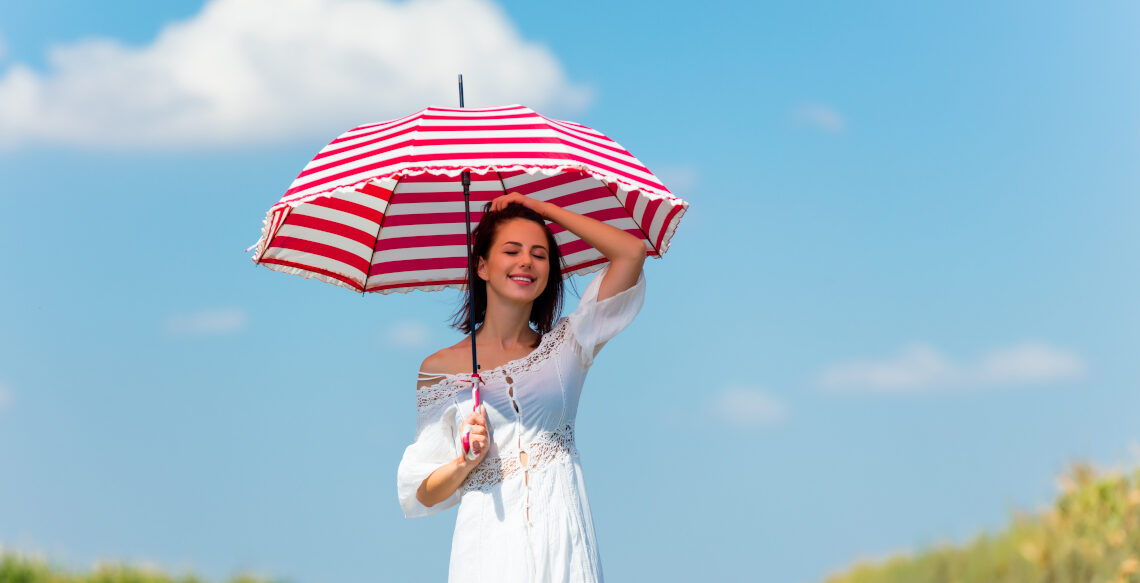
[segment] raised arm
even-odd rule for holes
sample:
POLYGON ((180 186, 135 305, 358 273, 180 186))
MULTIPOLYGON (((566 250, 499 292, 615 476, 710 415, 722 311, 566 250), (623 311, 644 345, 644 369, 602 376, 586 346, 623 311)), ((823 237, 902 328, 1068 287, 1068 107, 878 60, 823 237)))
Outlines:
POLYGON ((601 301, 628 289, 638 282, 646 256, 644 243, 637 237, 620 229, 586 216, 578 214, 553 204, 534 199, 513 192, 496 198, 492 203, 492 210, 499 210, 511 203, 519 203, 535 211, 548 220, 558 224, 601 252, 610 261, 610 266, 601 284, 597 300, 601 301))

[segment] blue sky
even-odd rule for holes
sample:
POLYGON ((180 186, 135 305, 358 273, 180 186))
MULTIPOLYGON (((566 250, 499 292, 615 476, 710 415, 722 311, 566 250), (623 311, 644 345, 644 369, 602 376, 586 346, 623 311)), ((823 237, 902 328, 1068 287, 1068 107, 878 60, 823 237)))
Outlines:
POLYGON ((84 569, 97 560, 120 559, 223 578, 244 569, 300 582, 438 581, 445 577, 453 514, 405 521, 395 500, 395 467, 414 429, 413 374, 424 355, 459 338, 443 325, 457 302, 453 293, 360 297, 336 287, 255 267, 242 250, 256 240, 264 213, 316 151, 347 127, 455 102, 454 74, 464 72, 470 107, 516 102, 600 129, 626 146, 692 205, 664 259, 648 264, 649 295, 641 316, 598 357, 586 389, 577 433, 606 572, 612 580, 816 581, 854 561, 971 537, 1052 500, 1056 478, 1073 459, 1107 466, 1140 464, 1140 282, 1134 259, 1140 251, 1140 136, 1139 7, 1131 2, 940 5, 759 3, 656 4, 652 15, 631 3, 257 1, 104 3, 53 0, 0 6, 0 342, 0 543, 84 569))

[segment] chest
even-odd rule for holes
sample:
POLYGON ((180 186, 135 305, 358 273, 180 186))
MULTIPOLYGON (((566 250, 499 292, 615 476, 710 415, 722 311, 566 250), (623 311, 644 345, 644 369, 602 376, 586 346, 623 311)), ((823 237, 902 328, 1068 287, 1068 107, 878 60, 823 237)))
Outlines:
MULTIPOLYGON (((556 363, 547 359, 534 369, 524 371, 496 369, 483 374, 484 383, 481 389, 481 399, 486 408, 489 425, 500 433, 508 427, 525 432, 527 428, 539 430, 556 426, 564 418, 571 407, 570 396, 558 374, 556 363)), ((468 392, 461 400, 459 412, 469 412, 475 403, 468 392)))
MULTIPOLYGON (((521 361, 525 360, 542 345, 520 345, 510 348, 479 345, 478 356, 481 369, 487 371, 494 371, 509 367, 521 361)), ((466 358, 466 367, 470 369, 470 358, 466 358)))
MULTIPOLYGON (((484 384, 481 390, 481 398, 486 407, 491 426, 499 428, 513 427, 523 431, 532 430, 551 430, 574 418, 584 379, 584 370, 578 365, 560 333, 543 342, 538 348, 527 356, 482 373, 484 384)), ((469 392, 460 397, 459 412, 470 412, 474 401, 469 392)), ((556 328, 555 333, 563 331, 556 328)))

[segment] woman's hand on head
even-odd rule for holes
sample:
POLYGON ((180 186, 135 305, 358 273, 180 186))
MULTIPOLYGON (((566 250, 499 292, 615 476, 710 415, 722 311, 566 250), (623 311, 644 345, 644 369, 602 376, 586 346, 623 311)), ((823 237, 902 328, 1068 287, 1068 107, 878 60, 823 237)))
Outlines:
POLYGON ((546 216, 544 209, 548 203, 531 198, 515 192, 512 192, 498 197, 492 201, 491 208, 492 211, 500 211, 508 205, 514 203, 520 204, 536 212, 545 218, 546 216))
POLYGON ((472 465, 477 465, 486 455, 490 447, 491 440, 486 418, 485 405, 481 405, 478 411, 473 412, 467 416, 464 422, 470 432, 470 447, 477 455, 476 460, 466 460, 472 465))

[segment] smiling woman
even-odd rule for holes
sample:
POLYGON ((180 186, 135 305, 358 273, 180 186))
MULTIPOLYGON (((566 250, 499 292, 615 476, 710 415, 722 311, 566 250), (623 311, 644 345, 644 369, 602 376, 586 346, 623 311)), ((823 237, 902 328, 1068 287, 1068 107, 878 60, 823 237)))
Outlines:
POLYGON ((620 229, 550 204, 512 193, 492 200, 476 231, 472 267, 477 278, 470 292, 470 303, 456 315, 455 326, 470 333, 467 338, 426 358, 421 368, 417 393, 418 414, 416 439, 406 450, 398 470, 399 499, 406 517, 423 516, 459 504, 451 555, 449 581, 602 581, 602 569, 583 478, 574 441, 574 421, 586 374, 601 346, 628 325, 643 305, 645 243, 620 229), (585 290, 578 308, 569 317, 558 319, 561 300, 561 259, 547 220, 558 224, 599 250, 610 262, 585 290), (468 372, 473 341, 482 361, 482 406, 473 414, 470 390, 477 379, 468 372), (468 425, 474 460, 464 455, 460 435, 468 425), (468 309, 474 312, 475 329, 470 329, 468 309))
MULTIPOLYGON (((511 204, 494 213, 487 213, 473 232, 473 255, 477 260, 475 285, 466 291, 466 300, 456 315, 452 325, 466 333, 471 333, 471 310, 477 326, 486 318, 488 286, 493 286, 505 297, 518 297, 533 303, 527 320, 540 335, 549 332, 556 314, 560 312, 562 296, 562 261, 558 244, 540 214, 521 204, 511 204), (503 285, 508 281, 512 282, 515 287, 503 285)), ((492 203, 488 203, 485 213, 491 208, 492 203)))

